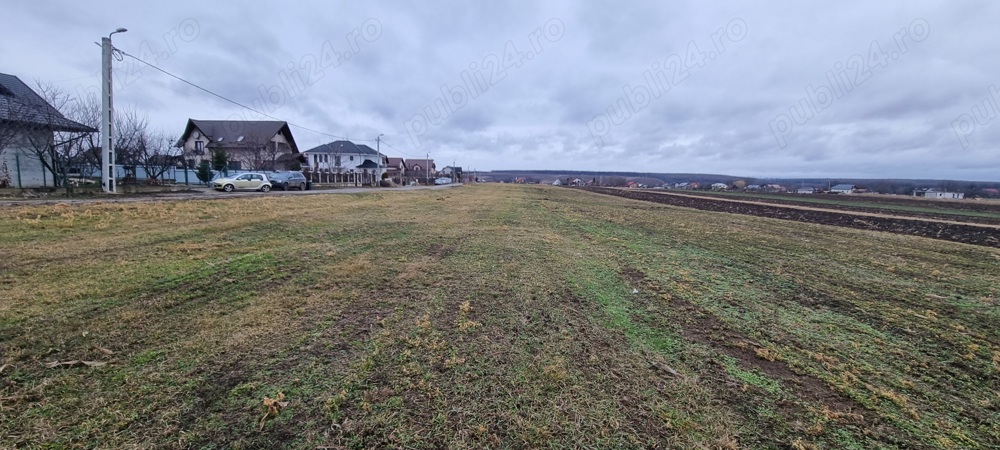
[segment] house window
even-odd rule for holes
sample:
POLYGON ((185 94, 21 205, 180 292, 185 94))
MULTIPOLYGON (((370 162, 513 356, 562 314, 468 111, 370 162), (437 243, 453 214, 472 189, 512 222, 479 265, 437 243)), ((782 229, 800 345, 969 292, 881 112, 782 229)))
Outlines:
POLYGON ((341 165, 341 156, 339 155, 335 155, 335 166, 340 167, 341 165))
POLYGON ((349 157, 350 161, 354 161, 354 156, 351 156, 349 157))
POLYGON ((204 142, 199 140, 195 142, 195 149, 200 155, 204 150, 204 142))

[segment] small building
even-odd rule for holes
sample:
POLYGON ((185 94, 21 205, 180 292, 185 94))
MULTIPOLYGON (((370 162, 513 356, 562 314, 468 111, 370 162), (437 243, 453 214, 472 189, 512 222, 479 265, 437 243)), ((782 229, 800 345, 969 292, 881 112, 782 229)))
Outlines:
POLYGON ((406 174, 408 179, 415 181, 418 179, 428 179, 428 180, 436 175, 436 168, 433 159, 406 159, 404 163, 406 167, 406 174))
POLYGON ((838 184, 830 188, 830 193, 843 194, 852 194, 856 191, 856 186, 852 184, 838 184))
POLYGON ((815 193, 815 189, 811 187, 801 187, 796 190, 797 195, 798 194, 811 194, 815 193))
POLYGON ((402 177, 406 175, 406 169, 405 160, 400 157, 387 157, 383 156, 383 160, 386 170, 390 177, 398 182, 402 182, 402 177))
POLYGON ((927 189, 925 190, 918 190, 914 192, 914 196, 923 197, 931 199, 964 199, 964 193, 959 192, 955 192, 941 191, 934 189, 927 189))
POLYGON ((714 190, 719 191, 726 190, 728 189, 728 185, 724 183, 714 183, 711 185, 711 189, 714 190))
POLYGON ((451 176, 454 174, 462 174, 462 168, 460 167, 447 166, 440 170, 439 175, 444 176, 451 176))
POLYGON ((562 181, 559 179, 557 179, 551 183, 554 186, 559 186, 563 185, 562 181))
POLYGON ((649 188, 661 186, 663 185, 663 181, 661 179, 650 177, 636 177, 628 179, 637 183, 643 187, 647 187, 649 188))

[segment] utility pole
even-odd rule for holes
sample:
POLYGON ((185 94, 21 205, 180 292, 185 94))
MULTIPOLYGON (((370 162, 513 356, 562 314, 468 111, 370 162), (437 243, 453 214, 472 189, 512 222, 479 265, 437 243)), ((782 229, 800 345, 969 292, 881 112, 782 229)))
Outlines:
POLYGON ((380 151, 380 138, 385 134, 379 134, 376 139, 377 145, 378 163, 378 167, 376 170, 376 176, 378 179, 376 186, 380 183, 381 178, 382 158, 380 151))
POLYGON ((116 193, 115 178, 115 157, 113 125, 112 72, 112 58, 114 49, 112 45, 111 36, 116 33, 122 33, 128 30, 124 28, 118 28, 106 38, 102 38, 102 105, 101 124, 102 146, 102 189, 108 193, 116 193))
POLYGON ((429 177, 429 172, 430 164, 429 153, 427 153, 426 160, 425 159, 426 171, 426 179, 428 184, 430 184, 429 177))
POLYGON ((456 181, 457 171, 456 160, 453 160, 452 173, 452 183, 455 183, 456 181))

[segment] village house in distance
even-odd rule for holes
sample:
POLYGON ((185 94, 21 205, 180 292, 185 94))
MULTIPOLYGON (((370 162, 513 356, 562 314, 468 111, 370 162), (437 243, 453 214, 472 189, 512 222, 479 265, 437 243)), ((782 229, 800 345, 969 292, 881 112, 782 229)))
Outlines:
POLYGON ((175 145, 180 148, 190 167, 194 167, 202 163, 211 163, 213 151, 224 151, 228 158, 228 169, 245 170, 267 171, 296 169, 304 162, 298 157, 299 151, 287 122, 281 121, 247 121, 203 120, 189 119, 183 133, 175 145))

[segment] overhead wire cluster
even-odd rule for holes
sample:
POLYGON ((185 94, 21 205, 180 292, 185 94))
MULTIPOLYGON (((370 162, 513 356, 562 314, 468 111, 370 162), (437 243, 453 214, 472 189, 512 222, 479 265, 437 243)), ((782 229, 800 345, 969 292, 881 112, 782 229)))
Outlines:
MULTIPOLYGON (((283 120, 261 111, 226 97, 185 79, 157 66, 129 53, 116 49, 114 51, 133 59, 166 75, 180 81, 206 93, 225 101, 263 116, 274 120, 287 122, 289 126, 293 126, 300 129, 336 139, 349 140, 349 138, 312 129, 307 127, 283 120)), ((375 139, 354 139, 354 141, 371 142, 375 142, 375 139)), ((390 145, 391 148, 398 150, 390 145)))

